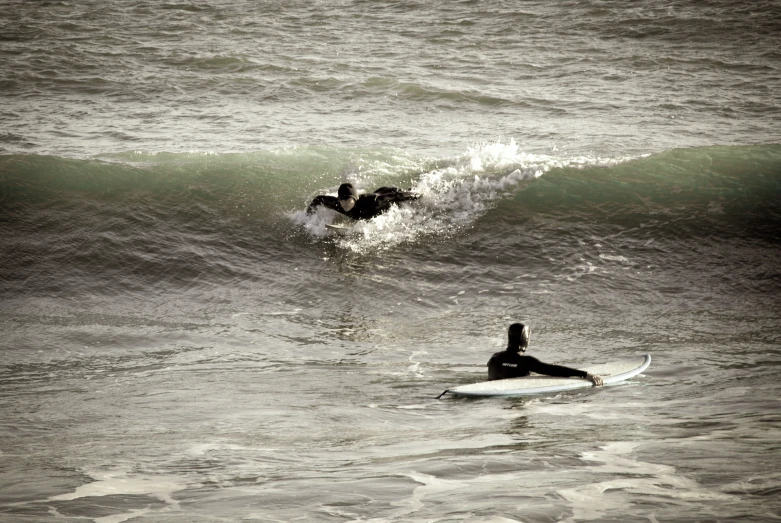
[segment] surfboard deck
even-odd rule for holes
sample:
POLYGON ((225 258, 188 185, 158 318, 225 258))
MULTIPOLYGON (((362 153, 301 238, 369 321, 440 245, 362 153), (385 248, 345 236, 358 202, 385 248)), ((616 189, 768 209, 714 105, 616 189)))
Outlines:
MULTIPOLYGON (((535 375, 526 377, 501 380, 487 381, 454 387, 446 390, 443 394, 450 393, 458 396, 477 397, 488 397, 493 396, 516 397, 567 391, 594 386, 591 381, 583 378, 561 378, 535 375)), ((587 366, 583 370, 602 377, 605 385, 617 383, 627 380, 641 373, 650 365, 651 359, 650 353, 640 357, 609 363, 587 366)))

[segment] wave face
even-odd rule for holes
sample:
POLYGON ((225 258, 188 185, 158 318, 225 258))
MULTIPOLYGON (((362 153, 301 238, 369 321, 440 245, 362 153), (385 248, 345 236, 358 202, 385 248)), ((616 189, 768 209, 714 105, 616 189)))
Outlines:
POLYGON ((8 296, 77 293, 149 292, 163 282, 190 288, 230 281, 263 283, 283 295, 292 292, 287 267, 310 258, 312 250, 325 250, 330 257, 368 261, 413 255, 421 266, 438 263, 443 255, 477 271, 502 272, 503 259, 525 252, 524 265, 547 267, 550 258, 583 259, 574 273, 598 270, 606 261, 625 264, 629 253, 643 252, 645 265, 692 267, 723 263, 723 272, 743 278, 753 270, 777 282, 773 259, 735 260, 729 255, 736 245, 759 250, 777 247, 781 222, 781 146, 719 147, 677 150, 636 158, 571 158, 526 154, 512 142, 478 145, 453 158, 418 157, 394 150, 351 150, 306 148, 247 154, 121 154, 79 161, 48 156, 7 156, 0 158, 2 177, 3 292, 8 296), (321 193, 334 193, 339 183, 349 180, 365 191, 390 183, 421 192, 421 201, 395 209, 375 220, 354 225, 350 235, 335 234, 324 227, 340 217, 327 209, 308 216, 303 211, 311 197, 321 193), (470 243, 467 251, 453 247, 470 243))

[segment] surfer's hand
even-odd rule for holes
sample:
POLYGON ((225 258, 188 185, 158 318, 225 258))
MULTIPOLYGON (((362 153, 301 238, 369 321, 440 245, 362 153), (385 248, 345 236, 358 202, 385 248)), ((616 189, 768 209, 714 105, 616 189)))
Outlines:
POLYGON ((604 384, 603 380, 600 376, 589 373, 587 373, 586 378, 592 381, 595 386, 603 386, 604 384))

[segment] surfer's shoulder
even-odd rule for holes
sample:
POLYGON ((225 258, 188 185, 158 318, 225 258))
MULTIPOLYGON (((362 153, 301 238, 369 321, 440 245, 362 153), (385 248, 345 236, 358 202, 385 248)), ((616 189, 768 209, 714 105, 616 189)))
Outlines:
POLYGON ((519 356, 517 353, 505 350, 497 352, 493 354, 489 360, 489 364, 491 362, 501 363, 503 362, 516 360, 519 356))

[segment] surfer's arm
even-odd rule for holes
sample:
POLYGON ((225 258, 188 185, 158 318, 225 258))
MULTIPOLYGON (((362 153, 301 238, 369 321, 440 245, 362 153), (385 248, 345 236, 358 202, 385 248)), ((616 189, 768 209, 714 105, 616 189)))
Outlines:
POLYGON ((592 383, 596 386, 601 386, 605 385, 603 380, 600 376, 589 373, 586 373, 586 379, 588 379, 592 381, 592 383))
POLYGON ((530 370, 539 374, 560 377, 578 377, 590 380, 596 386, 600 386, 604 385, 603 379, 600 376, 589 373, 585 371, 575 369, 564 366, 547 364, 534 359, 530 370))
POLYGON ((344 214, 344 212, 339 204, 338 199, 333 196, 321 195, 314 198, 307 208, 307 214, 313 214, 318 206, 324 206, 328 208, 344 214))
POLYGON ((531 356, 527 356, 529 370, 538 374, 557 377, 576 377, 590 379, 587 372, 564 366, 544 363, 531 356))

